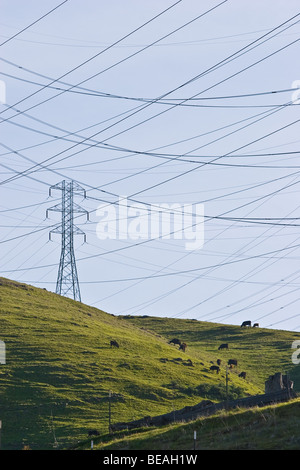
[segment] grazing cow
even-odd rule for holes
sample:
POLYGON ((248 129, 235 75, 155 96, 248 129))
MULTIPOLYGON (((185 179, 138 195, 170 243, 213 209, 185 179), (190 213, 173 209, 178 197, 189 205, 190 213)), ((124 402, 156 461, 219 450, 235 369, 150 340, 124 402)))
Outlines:
POLYGON ((110 347, 114 347, 119 348, 119 343, 118 345, 117 341, 113 340, 111 341, 110 342, 110 347))
POLYGON ((228 361, 228 365, 231 366, 237 366, 237 360, 235 359, 229 359, 228 361))
POLYGON ((182 363, 187 366, 194 367, 193 363, 192 363, 191 359, 188 359, 184 362, 182 363))
POLYGON ((221 364, 221 359, 217 359, 217 363, 219 367, 221 364))
POLYGON ((184 353, 185 351, 187 346, 186 343, 181 343, 179 349, 179 350, 183 350, 184 353))
POLYGON ((251 321, 243 321, 243 324, 242 322, 241 327, 248 327, 246 326, 251 327, 251 321))
POLYGON ((217 366, 214 365, 210 367, 211 372, 212 371, 216 371, 217 373, 218 374, 220 370, 221 369, 217 366))
POLYGON ((98 431, 96 430, 89 430, 88 432, 88 436, 98 436, 100 435, 98 431))
POLYGON ((242 372, 239 374, 239 378, 240 377, 244 379, 246 378, 246 372, 242 372))
POLYGON ((220 345, 218 349, 218 350, 225 349, 229 349, 228 344, 229 343, 224 343, 220 345))
POLYGON ((180 346, 181 345, 181 341, 179 339, 175 338, 171 340, 170 339, 169 344, 172 344, 176 345, 176 344, 180 346))
POLYGON ((254 322, 253 327, 259 327, 259 323, 255 323, 254 322))

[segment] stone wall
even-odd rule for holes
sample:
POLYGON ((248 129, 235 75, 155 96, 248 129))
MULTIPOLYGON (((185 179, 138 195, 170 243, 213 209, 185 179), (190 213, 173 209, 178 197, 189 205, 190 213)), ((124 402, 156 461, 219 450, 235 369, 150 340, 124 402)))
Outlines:
POLYGON ((129 422, 124 422, 116 423, 111 426, 112 432, 127 429, 132 429, 151 426, 162 426, 174 422, 190 421, 202 416, 208 416, 214 414, 219 410, 225 409, 244 408, 248 408, 256 406, 260 407, 279 402, 287 401, 297 396, 295 392, 290 389, 284 388, 280 390, 260 395, 256 395, 229 401, 214 403, 208 400, 204 400, 197 405, 184 407, 183 409, 175 410, 172 412, 157 416, 147 416, 141 419, 129 422))

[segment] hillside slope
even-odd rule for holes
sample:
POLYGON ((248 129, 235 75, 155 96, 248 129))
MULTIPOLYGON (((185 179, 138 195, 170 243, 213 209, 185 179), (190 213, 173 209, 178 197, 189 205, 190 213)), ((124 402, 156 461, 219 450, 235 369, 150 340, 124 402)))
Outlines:
MULTIPOLYGON (((196 356, 179 351, 161 335, 143 329, 142 325, 135 325, 120 318, 41 289, 0 278, 0 317, 1 323, 0 340, 6 343, 6 364, 0 366, 0 418, 3 424, 2 435, 2 448, 19 449, 26 445, 33 449, 63 447, 87 438, 88 429, 97 429, 100 433, 108 431, 109 401, 111 406, 111 422, 128 421, 148 415, 165 413, 199 401, 212 391, 216 400, 225 391, 224 375, 211 374, 209 361, 200 353, 196 356), (110 340, 118 341, 120 348, 110 348, 110 340), (196 388, 205 383, 205 388, 196 388)), ((235 376, 232 380, 231 393, 238 396, 259 391, 258 387, 235 376)))
MULTIPOLYGON (((233 351, 222 351, 223 363, 219 375, 210 371, 211 361, 215 361, 220 356, 216 346, 228 337, 229 332, 235 335, 235 354, 244 354, 242 365, 250 373, 246 380, 237 377, 239 369, 230 371, 229 394, 232 398, 263 392, 263 383, 270 373, 280 370, 286 370, 290 366, 291 342, 300 336, 296 333, 256 330, 240 332, 240 328, 186 320, 143 318, 121 318, 41 289, 0 278, 0 340, 6 343, 6 365, 0 365, 0 418, 2 422, 2 449, 20 449, 27 444, 33 449, 65 448, 86 439, 88 430, 97 429, 100 434, 108 432, 110 406, 111 422, 130 421, 148 415, 157 415, 197 403, 206 398, 217 401, 225 399, 225 361, 233 351), (188 347, 185 353, 167 342, 173 337, 180 337, 187 342, 188 347), (119 348, 110 347, 110 340, 119 342, 119 348), (253 358, 249 353, 250 343, 253 358), (249 351, 245 355, 246 343, 249 351)), ((290 371, 297 377, 297 367, 290 371)))
POLYGON ((291 349, 293 341, 300 339, 300 333, 287 331, 262 328, 243 328, 239 325, 228 325, 192 320, 165 318, 126 316, 122 317, 129 323, 161 335, 169 340, 175 336, 188 345, 187 352, 194 357, 204 357, 215 362, 218 357, 222 359, 223 369, 229 358, 237 359, 239 366, 232 371, 231 376, 242 371, 246 372, 246 380, 260 388, 264 393, 264 385, 269 376, 279 371, 289 375, 290 379, 294 381, 294 389, 300 392, 300 365, 294 365, 292 361, 292 354, 295 350, 291 349), (227 343, 229 349, 217 351, 221 343, 227 343))
MULTIPOLYGON (((298 450, 300 445, 300 398, 287 403, 246 410, 242 409, 229 412, 223 412, 211 417, 204 417, 188 423, 177 423, 159 428, 138 430, 138 432, 120 433, 112 438, 108 436, 94 440, 94 449, 99 450, 131 450, 163 451, 194 450, 194 431, 196 431, 196 439, 195 446, 196 450, 298 450)), ((90 446, 90 441, 80 447, 87 450, 90 446)))

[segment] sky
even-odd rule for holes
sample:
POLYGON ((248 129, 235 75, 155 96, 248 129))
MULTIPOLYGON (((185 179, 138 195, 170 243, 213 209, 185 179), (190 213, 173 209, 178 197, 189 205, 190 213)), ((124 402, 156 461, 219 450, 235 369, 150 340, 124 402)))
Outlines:
POLYGON ((300 84, 299 55, 300 10, 297 1, 265 0, 181 1, 93 0, 40 1, 1 0, 0 128, 0 276, 31 284, 55 292, 61 248, 61 235, 54 230, 61 222, 61 212, 48 210, 61 203, 62 191, 50 188, 67 179, 86 191, 74 195, 74 202, 90 214, 76 212, 74 246, 82 302, 116 315, 148 315, 161 317, 186 318, 237 325, 248 319, 262 327, 300 331, 300 277, 299 186, 300 181, 298 88, 300 84))

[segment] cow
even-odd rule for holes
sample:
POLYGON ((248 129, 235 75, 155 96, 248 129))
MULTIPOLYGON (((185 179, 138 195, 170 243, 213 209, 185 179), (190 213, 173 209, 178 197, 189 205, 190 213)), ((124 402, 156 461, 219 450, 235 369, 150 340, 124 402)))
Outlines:
POLYGON ((100 435, 98 431, 96 430, 89 430, 88 432, 88 436, 98 436, 100 435))
POLYGON ((241 327, 248 327, 246 326, 251 327, 251 321, 243 321, 243 324, 242 322, 241 327))
POLYGON ((116 342, 118 341, 112 340, 110 342, 110 347, 114 347, 119 348, 119 344, 116 342))
POLYGON ((169 344, 172 344, 176 345, 176 344, 180 346, 181 345, 181 341, 179 339, 175 338, 171 340, 170 339, 169 344))
POLYGON ((225 349, 229 349, 228 344, 229 343, 224 343, 220 345, 218 349, 218 350, 225 349))
POLYGON ((237 366, 237 360, 235 359, 229 359, 228 361, 228 365, 231 366, 237 366))
POLYGON ((239 378, 240 377, 244 379, 246 378, 246 372, 242 372, 239 374, 239 378))
POLYGON ((179 350, 183 350, 181 351, 185 352, 187 346, 186 343, 181 343, 179 349, 179 350))
POLYGON ((217 373, 218 374, 220 370, 221 369, 217 366, 214 365, 210 367, 211 372, 212 371, 216 371, 217 373))
POLYGON ((184 362, 182 363, 187 366, 194 367, 193 363, 192 363, 191 359, 188 359, 184 362))
POLYGON ((221 359, 217 359, 217 363, 219 367, 221 364, 221 359))
POLYGON ((255 323, 254 322, 253 327, 259 327, 259 323, 255 323))

